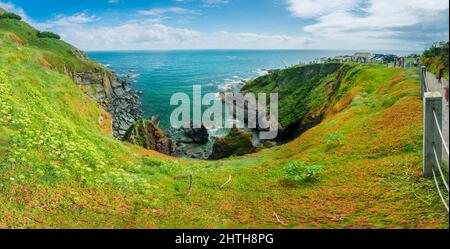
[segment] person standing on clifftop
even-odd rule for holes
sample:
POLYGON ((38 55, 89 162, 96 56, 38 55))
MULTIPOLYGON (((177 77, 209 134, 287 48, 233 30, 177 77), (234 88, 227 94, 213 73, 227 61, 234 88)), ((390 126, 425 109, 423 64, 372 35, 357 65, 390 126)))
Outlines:
POLYGON ((444 70, 442 67, 439 71, 438 77, 438 81, 441 85, 442 83, 442 79, 444 71, 444 70))
POLYGON ((442 88, 444 92, 444 97, 446 101, 446 105, 449 106, 449 88, 448 84, 446 87, 443 83, 442 78, 444 74, 444 70, 442 67, 439 71, 438 77, 438 81, 441 85, 442 88))

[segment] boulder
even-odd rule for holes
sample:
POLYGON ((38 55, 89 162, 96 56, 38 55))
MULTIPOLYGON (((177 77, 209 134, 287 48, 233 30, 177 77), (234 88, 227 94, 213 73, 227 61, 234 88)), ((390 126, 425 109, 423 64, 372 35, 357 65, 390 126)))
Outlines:
POLYGON ((208 159, 211 160, 216 160, 232 156, 239 156, 255 152, 256 149, 252 142, 253 133, 249 132, 244 132, 234 127, 225 137, 216 138, 213 146, 212 153, 208 159))
POLYGON ((188 138, 192 139, 194 143, 201 144, 205 144, 209 142, 209 134, 207 129, 203 126, 200 127, 202 128, 192 128, 184 129, 184 133, 188 138))
POLYGON ((124 140, 133 144, 138 145, 150 150, 154 150, 165 154, 170 155, 175 151, 175 145, 172 139, 168 138, 163 130, 157 127, 152 121, 146 120, 139 120, 132 125, 124 135, 124 140))

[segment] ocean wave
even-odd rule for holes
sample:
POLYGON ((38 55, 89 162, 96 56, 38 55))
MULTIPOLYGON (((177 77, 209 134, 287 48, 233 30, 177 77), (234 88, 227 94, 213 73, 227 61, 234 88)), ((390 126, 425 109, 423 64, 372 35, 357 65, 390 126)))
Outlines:
POLYGON ((127 78, 128 78, 133 80, 139 77, 141 75, 137 73, 129 73, 128 75, 127 73, 127 78))
POLYGON ((218 86, 218 90, 222 92, 228 92, 237 91, 245 85, 245 83, 243 80, 239 80, 225 79, 225 81, 223 84, 219 84, 218 86))
POLYGON ((256 69, 254 72, 260 76, 264 76, 268 74, 269 74, 269 70, 265 69, 256 69))

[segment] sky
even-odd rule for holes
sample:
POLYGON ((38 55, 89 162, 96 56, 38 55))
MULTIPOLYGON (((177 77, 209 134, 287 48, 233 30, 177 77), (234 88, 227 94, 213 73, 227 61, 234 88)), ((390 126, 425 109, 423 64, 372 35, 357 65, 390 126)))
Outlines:
POLYGON ((42 31, 50 31, 58 33, 66 41, 84 50, 161 50, 184 49, 333 49, 398 50, 419 51, 428 47, 435 41, 449 41, 449 0, 263 0, 100 0, 39 0, 0 0, 0 8, 19 14, 23 19, 42 31))

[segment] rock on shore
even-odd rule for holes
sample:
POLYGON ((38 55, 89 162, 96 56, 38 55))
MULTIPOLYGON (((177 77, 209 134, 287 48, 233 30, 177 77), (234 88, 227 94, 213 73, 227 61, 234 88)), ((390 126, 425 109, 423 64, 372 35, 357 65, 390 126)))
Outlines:
POLYGON ((208 159, 211 160, 216 160, 232 156, 239 156, 255 152, 257 148, 253 145, 252 140, 253 134, 250 132, 245 132, 240 130, 234 127, 225 137, 220 137, 216 138, 213 147, 212 153, 208 159))
POLYGON ((198 144, 204 144, 208 143, 209 139, 209 135, 208 130, 204 127, 206 126, 201 126, 201 128, 192 128, 184 129, 184 131, 185 135, 191 139, 192 139, 192 142, 198 144))
POLYGON ((148 120, 140 120, 136 122, 129 128, 124 137, 124 141, 130 142, 130 143, 141 146, 147 149, 153 150, 169 155, 173 153, 176 147, 172 139, 168 138, 163 130, 157 127, 152 121, 148 120))

